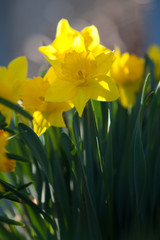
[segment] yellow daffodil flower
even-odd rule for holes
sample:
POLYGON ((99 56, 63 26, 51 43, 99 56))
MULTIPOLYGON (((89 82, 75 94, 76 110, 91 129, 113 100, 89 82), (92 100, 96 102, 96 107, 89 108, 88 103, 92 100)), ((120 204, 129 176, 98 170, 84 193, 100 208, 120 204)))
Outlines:
MULTIPOLYGON (((0 97, 4 98, 13 102, 16 103, 19 99, 21 88, 22 85, 26 79, 27 75, 27 61, 25 57, 19 57, 10 62, 9 66, 8 64, 8 69, 5 67, 0 67, 0 97)), ((8 108, 1 104, 0 105, 0 110, 2 113, 6 118, 6 122, 9 124, 11 120, 12 112, 12 110, 8 108)))
POLYGON ((66 53, 71 51, 74 41, 80 36, 83 38, 85 46, 88 51, 94 52, 94 54, 98 54, 106 49, 104 46, 100 45, 100 40, 97 28, 93 25, 85 28, 80 32, 77 31, 71 28, 67 20, 65 19, 61 19, 63 20, 60 20, 57 27, 56 36, 55 40, 49 45, 47 46, 42 46, 38 49, 50 59, 55 59, 64 57, 66 53))
POLYGON ((16 167, 16 162, 15 160, 11 160, 6 157, 6 152, 5 148, 7 144, 7 141, 8 137, 7 133, 2 130, 0 130, 0 172, 10 172, 14 171, 15 165, 16 167))
POLYGON ((55 40, 48 46, 44 46, 39 48, 40 51, 48 57, 46 59, 51 63, 52 67, 48 72, 47 77, 51 84, 49 88, 46 93, 45 100, 51 102, 62 102, 71 101, 76 108, 80 116, 81 116, 84 108, 89 99, 93 99, 105 101, 113 101, 119 97, 119 93, 116 84, 112 80, 107 74, 114 60, 114 53, 100 44, 100 40, 97 28, 93 25, 85 28, 80 32, 77 31, 71 28, 67 20, 63 18, 58 24, 55 40))
POLYGON ((45 132, 45 131, 48 127, 52 125, 58 127, 64 127, 65 125, 63 118, 63 112, 68 110, 72 108, 71 104, 65 102, 59 103, 54 102, 49 102, 45 101, 45 94, 48 89, 50 85, 49 81, 47 79, 45 75, 44 79, 40 77, 36 77, 32 80, 30 80, 24 83, 22 90, 21 98, 23 102, 23 106, 24 106, 26 110, 30 111, 33 115, 34 120, 33 121, 34 131, 38 134, 36 135, 40 135, 45 132))
POLYGON ((160 79, 160 49, 157 45, 153 45, 149 47, 148 52, 148 56, 150 57, 154 64, 155 69, 154 74, 155 72, 155 77, 156 81, 159 81, 160 79))
POLYGON ((120 103, 121 103, 123 107, 127 108, 132 107, 135 103, 136 98, 136 94, 139 90, 142 84, 142 77, 144 70, 144 59, 139 58, 135 55, 133 54, 131 55, 127 52, 121 55, 120 51, 117 52, 117 57, 115 61, 112 66, 110 74, 111 76, 119 87, 120 97, 120 103))
POLYGON ((104 101, 111 101, 115 100, 119 97, 119 93, 116 84, 112 80, 107 74, 114 60, 114 52, 108 50, 99 54, 95 56, 91 51, 86 51, 86 45, 82 36, 78 36, 72 45, 72 51, 65 54, 63 58, 55 60, 49 60, 52 66, 48 72, 47 77, 49 81, 52 81, 51 85, 47 92, 45 97, 47 101, 62 102, 70 100, 76 108, 80 116, 81 116, 84 108, 89 99, 92 99, 104 101))

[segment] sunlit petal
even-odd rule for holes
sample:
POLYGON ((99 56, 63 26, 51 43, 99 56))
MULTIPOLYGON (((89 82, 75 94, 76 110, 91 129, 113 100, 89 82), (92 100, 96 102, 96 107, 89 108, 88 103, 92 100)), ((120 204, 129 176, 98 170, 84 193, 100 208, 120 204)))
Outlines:
POLYGON ((88 86, 88 90, 90 93, 90 98, 93 99, 101 101, 112 101, 116 100, 119 96, 119 92, 117 87, 116 85, 110 77, 106 76, 99 76, 99 78, 95 81, 90 82, 88 86))
POLYGON ((114 60, 115 60, 115 57, 114 52, 110 51, 106 51, 108 52, 104 52, 99 55, 96 57, 97 67, 98 73, 99 75, 106 74, 110 69, 114 60))
POLYGON ((91 26, 89 26, 85 28, 81 31, 81 33, 84 38, 85 43, 86 47, 87 48, 89 48, 87 49, 91 51, 100 43, 100 39, 99 34, 97 28, 93 25, 91 26))
POLYGON ((54 85, 50 87, 46 93, 45 98, 46 101, 57 102, 63 102, 67 101, 71 99, 75 96, 76 92, 76 89, 74 85, 70 82, 57 79, 57 81, 55 81, 54 85))

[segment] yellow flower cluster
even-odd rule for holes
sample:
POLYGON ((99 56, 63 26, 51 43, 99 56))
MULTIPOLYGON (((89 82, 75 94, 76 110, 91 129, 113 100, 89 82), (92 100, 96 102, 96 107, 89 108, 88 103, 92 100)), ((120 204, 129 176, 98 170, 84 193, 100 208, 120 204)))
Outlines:
POLYGON ((7 158, 6 153, 5 146, 6 148, 8 136, 7 133, 2 130, 0 130, 0 172, 10 172, 14 171, 14 169, 16 165, 16 164, 15 160, 11 160, 7 158))
MULTIPOLYGON (((63 112, 67 111, 74 107, 81 117, 84 109, 84 108, 89 99, 101 101, 113 101, 119 98, 122 105, 126 108, 133 106, 136 98, 136 94, 140 89, 142 82, 142 77, 144 69, 144 60, 128 53, 121 54, 119 50, 117 54, 100 44, 100 40, 97 28, 93 25, 85 28, 80 32, 72 29, 66 19, 62 19, 58 24, 55 39, 49 46, 42 46, 38 49, 47 57, 45 57, 51 66, 46 74, 43 78, 39 76, 32 79, 27 79, 27 61, 25 57, 18 57, 9 64, 8 69, 4 67, 0 67, 0 96, 15 103, 21 99, 23 107, 33 115, 33 121, 34 131, 39 135, 43 133, 49 126, 53 125, 59 127, 64 127, 63 112)), ((11 119, 12 111, 0 104, 0 111, 5 115, 8 125, 11 119)))
POLYGON ((63 112, 75 107, 81 117, 85 106, 89 99, 92 99, 104 101, 111 101, 116 100, 119 96, 118 88, 111 78, 107 75, 115 58, 114 52, 101 45, 98 32, 96 26, 91 26, 87 27, 80 32, 72 29, 66 19, 62 19, 58 24, 56 37, 52 44, 38 48, 40 51, 47 56, 47 59, 51 66, 44 78, 39 77, 27 82, 23 85, 21 97, 25 108, 33 113, 34 120, 33 123, 35 132, 39 135, 45 131, 50 125, 61 127, 65 126, 62 114, 63 112))

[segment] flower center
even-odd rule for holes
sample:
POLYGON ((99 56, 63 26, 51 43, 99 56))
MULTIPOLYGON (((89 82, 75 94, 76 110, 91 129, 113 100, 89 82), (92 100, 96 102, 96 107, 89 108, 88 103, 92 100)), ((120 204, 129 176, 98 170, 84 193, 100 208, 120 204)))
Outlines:
POLYGON ((65 55, 64 62, 62 65, 62 72, 65 79, 65 80, 70 81, 72 81, 74 85, 79 85, 87 83, 91 76, 95 74, 96 65, 95 60, 91 53, 85 53, 87 52, 79 53, 78 53, 74 51, 69 53, 68 53, 65 55))
POLYGON ((76 78, 76 82, 75 80, 74 83, 76 86, 79 85, 84 84, 86 82, 86 78, 82 71, 83 70, 78 70, 78 74, 76 78))
POLYGON ((80 70, 79 69, 78 74, 79 78, 82 79, 83 77, 83 72, 80 70))

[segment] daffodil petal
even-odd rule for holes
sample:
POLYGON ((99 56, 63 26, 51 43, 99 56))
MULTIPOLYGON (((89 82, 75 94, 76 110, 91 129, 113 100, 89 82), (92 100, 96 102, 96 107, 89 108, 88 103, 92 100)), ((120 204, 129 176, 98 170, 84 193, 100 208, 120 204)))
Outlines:
POLYGON ((57 27, 56 33, 56 37, 62 36, 65 35, 77 35, 79 34, 78 31, 77 31, 70 27, 69 23, 67 19, 61 19, 58 24, 57 27))
POLYGON ((88 92, 90 92, 90 98, 95 100, 104 101, 112 101, 116 100, 119 96, 119 92, 117 87, 116 85, 110 77, 106 76, 102 76, 98 78, 97 81, 91 81, 88 85, 88 92))
POLYGON ((55 126, 56 127, 65 127, 65 124, 63 118, 63 112, 65 111, 61 110, 61 111, 58 109, 57 109, 51 113, 49 117, 50 120, 51 118, 51 125, 55 126))
POLYGON ((0 81, 3 81, 1 82, 6 81, 7 69, 6 67, 0 67, 0 81))
POLYGON ((52 44, 55 47, 56 51, 54 55, 55 55, 55 58, 60 58, 64 56, 66 52, 68 52, 72 47, 73 42, 75 38, 71 36, 72 37, 69 37, 65 35, 63 36, 57 37, 52 44))
POLYGON ((98 74, 101 75, 108 73, 108 72, 110 69, 115 58, 114 52, 108 50, 108 51, 102 53, 95 58, 95 59, 97 63, 98 74))
POLYGON ((49 88, 49 84, 48 81, 45 80, 40 77, 36 77, 31 80, 27 81, 23 84, 21 92, 21 100, 23 101, 23 105, 26 109, 30 111, 34 111, 38 109, 40 109, 40 107, 42 107, 44 101, 45 93, 48 89, 49 88))
POLYGON ((46 101, 55 102, 63 102, 67 101, 71 99, 75 96, 76 91, 76 87, 72 84, 72 82, 60 80, 61 79, 56 79, 54 83, 48 90, 46 94, 45 99, 46 101))
POLYGON ((52 68, 54 67, 50 67, 47 73, 45 74, 44 79, 44 80, 49 82, 50 85, 52 85, 55 80, 56 78, 57 80, 57 76, 54 69, 52 68))
POLYGON ((128 87, 119 87, 120 96, 120 100, 121 104, 124 108, 127 108, 132 107, 135 103, 136 97, 136 93, 134 92, 133 91, 131 87, 130 86, 128 87))
POLYGON ((55 55, 54 55, 56 52, 56 50, 52 44, 51 44, 47 46, 42 46, 38 48, 41 53, 45 55, 49 58, 51 59, 55 59, 55 55))
POLYGON ((43 116, 47 119, 51 126, 52 125, 58 127, 64 127, 65 125, 63 117, 63 112, 64 112, 71 109, 71 106, 67 103, 48 103, 48 106, 46 107, 50 108, 50 111, 47 111, 43 113, 43 116))
POLYGON ((1 104, 0 105, 0 111, 5 117, 5 122, 9 124, 10 124, 11 119, 12 117, 12 113, 13 111, 9 108, 1 104))
POLYGON ((34 130, 38 136, 45 132, 49 126, 61 127, 65 127, 65 125, 63 117, 63 112, 64 112, 71 109, 72 107, 70 104, 66 103, 54 103, 48 102, 50 103, 46 103, 46 106, 45 111, 41 112, 39 111, 35 111, 33 115, 34 119, 33 123, 34 127, 34 130))
POLYGON ((73 45, 73 50, 74 50, 79 53, 84 52, 86 52, 86 46, 85 48, 84 38, 81 36, 79 36, 74 40, 73 45))
POLYGON ((89 26, 85 28, 81 31, 81 33, 84 38, 85 44, 87 49, 91 51, 92 51, 93 48, 100 43, 100 40, 97 28, 93 25, 91 26, 89 26))
POLYGON ((14 171, 15 165, 16 167, 16 162, 15 160, 11 160, 7 158, 5 148, 7 144, 8 136, 8 134, 2 130, 0 130, 0 172, 10 172, 14 171))
POLYGON ((52 65, 52 68, 49 69, 44 78, 46 78, 44 79, 48 78, 48 80, 51 84, 54 81, 55 77, 59 77, 57 78, 62 79, 64 78, 62 71, 62 66, 63 60, 59 59, 60 60, 53 60, 46 58, 48 62, 52 65))
MULTIPOLYGON (((7 107, 6 106, 4 111, 5 121, 9 124, 11 122, 12 114, 13 111, 7 107)), ((2 112, 3 114, 3 111, 2 112)))
POLYGON ((49 126, 50 126, 49 122, 45 119, 40 111, 35 111, 33 115, 33 128, 36 134, 39 136, 46 131, 49 126))
POLYGON ((78 88, 77 86, 77 91, 75 96, 73 100, 72 101, 80 117, 81 117, 85 106, 88 101, 90 97, 89 96, 89 91, 88 91, 89 89, 85 86, 79 86, 78 88))
POLYGON ((8 70, 12 80, 19 79, 17 80, 22 81, 26 78, 27 74, 27 61, 26 57, 19 57, 10 62, 10 64, 8 66, 8 70))

